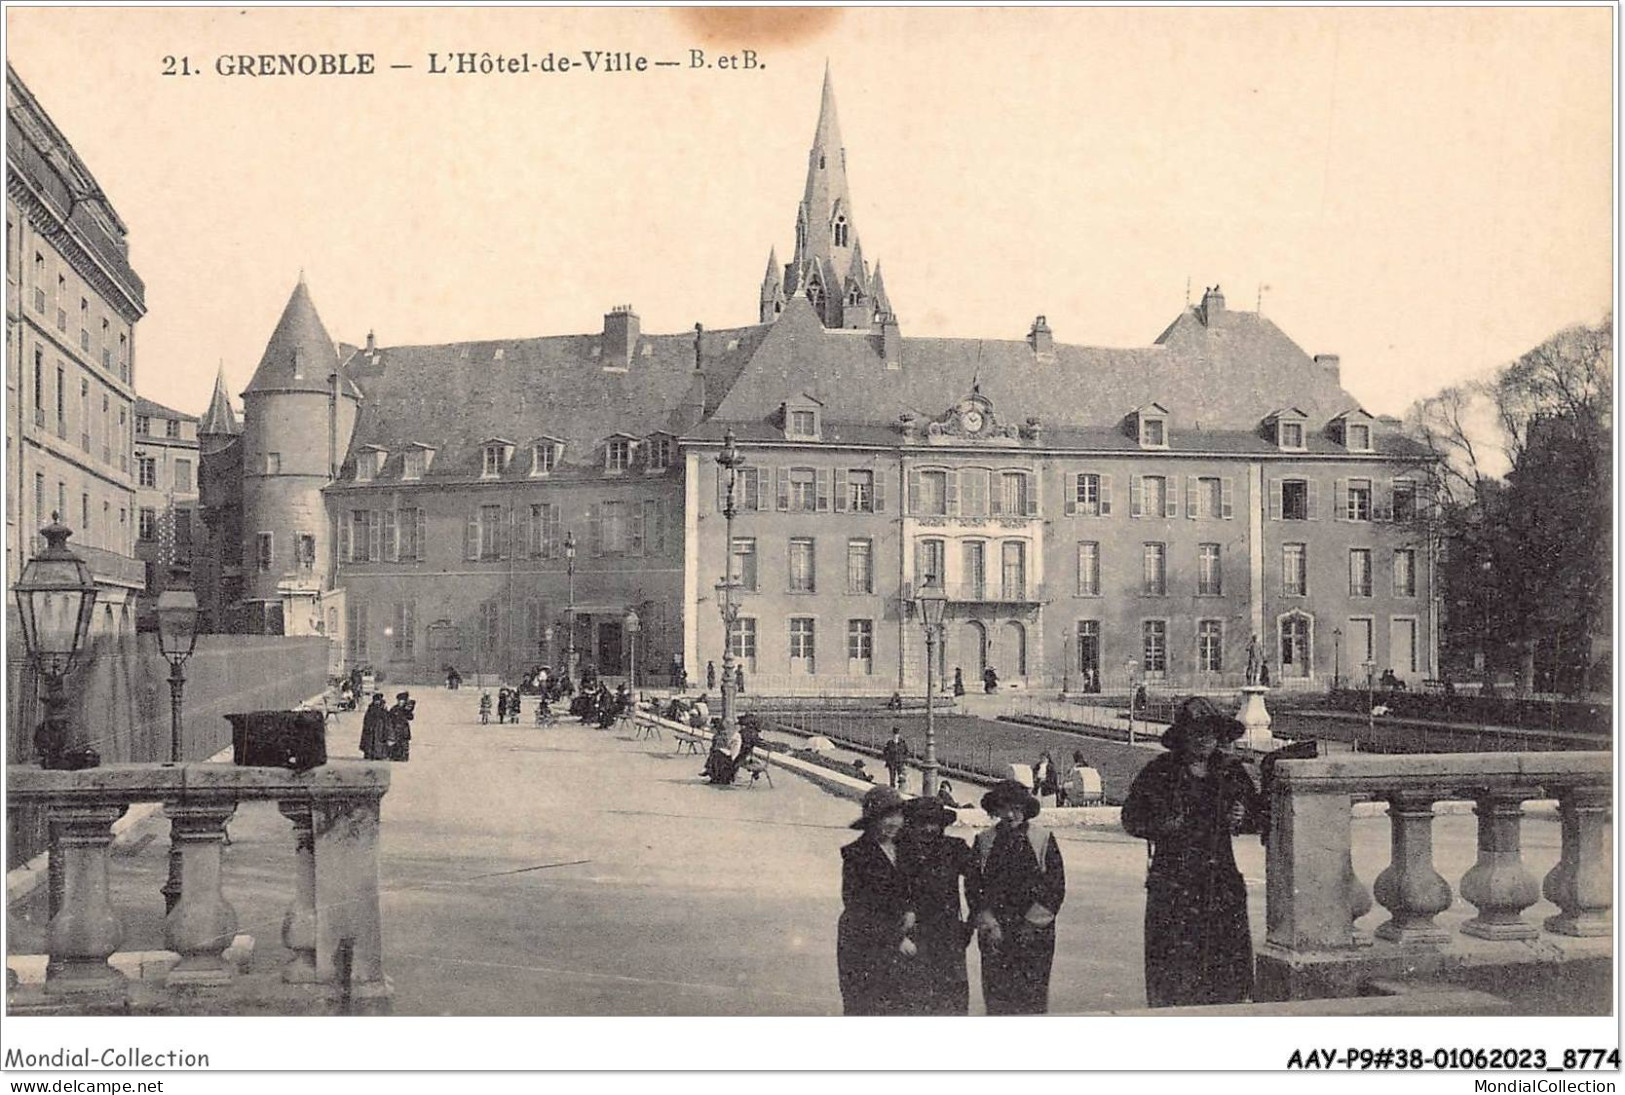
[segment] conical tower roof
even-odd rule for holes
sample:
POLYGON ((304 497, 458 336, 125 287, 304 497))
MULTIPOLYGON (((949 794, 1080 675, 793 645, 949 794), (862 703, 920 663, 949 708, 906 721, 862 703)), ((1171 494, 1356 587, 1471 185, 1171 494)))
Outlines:
POLYGON ((296 391, 327 392, 330 376, 337 367, 337 350, 314 306, 304 279, 301 275, 244 394, 266 391, 296 391))
POLYGON ((222 363, 219 369, 209 405, 199 423, 198 429, 199 435, 236 435, 241 433, 241 429, 231 404, 226 384, 222 363))

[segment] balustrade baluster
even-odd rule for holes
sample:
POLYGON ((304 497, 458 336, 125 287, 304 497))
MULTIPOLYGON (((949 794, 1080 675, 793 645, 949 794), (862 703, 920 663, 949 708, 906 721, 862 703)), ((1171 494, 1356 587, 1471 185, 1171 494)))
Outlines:
POLYGON ((1358 876, 1353 866, 1352 846, 1345 854, 1345 882, 1351 931, 1357 921, 1370 912, 1374 905, 1371 894, 1366 884, 1358 876))
POLYGON ((1544 922, 1548 932, 1571 936, 1606 936, 1611 934, 1612 864, 1611 792, 1608 786, 1568 787, 1558 791, 1561 828, 1561 859, 1544 880, 1543 893, 1563 911, 1544 922))
POLYGON ((1450 906, 1452 899, 1450 884, 1433 868, 1432 856, 1433 794, 1396 793, 1390 796, 1391 863, 1376 879, 1373 890, 1376 900, 1391 913, 1391 918, 1376 929, 1377 938, 1400 943, 1439 943, 1449 940, 1449 933, 1434 923, 1434 916, 1450 906))
POLYGON ((56 855, 60 858, 61 901, 48 926, 49 962, 45 989, 50 994, 96 993, 114 995, 122 992, 126 978, 107 963, 122 940, 122 926, 110 902, 109 862, 112 837, 111 826, 125 811, 124 803, 98 803, 79 805, 52 805, 51 817, 56 833, 56 855))
POLYGON ((1522 801, 1537 795, 1535 788, 1497 789, 1479 796, 1474 810, 1478 817, 1478 861, 1461 877, 1460 895, 1478 909, 1478 915, 1462 926, 1463 934, 1491 940, 1513 940, 1538 936, 1538 928, 1522 920, 1520 913, 1539 899, 1539 887, 1521 858, 1521 835, 1522 801))
POLYGON ((222 954, 231 943, 237 927, 237 914, 222 892, 222 857, 227 823, 237 809, 234 797, 198 797, 165 803, 165 812, 171 820, 171 840, 179 847, 181 866, 181 894, 165 921, 167 944, 182 957, 165 980, 170 987, 201 988, 221 987, 230 984, 232 973, 222 954))
POLYGON ((279 811, 293 823, 295 839, 295 869, 294 894, 282 922, 282 941, 293 954, 282 970, 282 980, 287 983, 308 984, 318 981, 315 954, 317 933, 315 900, 316 880, 312 810, 308 800, 283 800, 278 803, 279 811))

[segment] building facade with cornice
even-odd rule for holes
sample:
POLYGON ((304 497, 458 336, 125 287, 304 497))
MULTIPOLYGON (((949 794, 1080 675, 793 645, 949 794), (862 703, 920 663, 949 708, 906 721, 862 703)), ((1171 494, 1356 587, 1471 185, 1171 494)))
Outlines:
POLYGON ((924 581, 942 582, 949 599, 939 670, 976 687, 988 667, 1005 683, 1087 690, 1158 680, 1171 689, 1238 685, 1255 635, 1276 682, 1311 688, 1388 669, 1409 680, 1433 676, 1437 641, 1429 549, 1418 515, 1422 455, 1389 420, 1367 415, 1342 388, 1337 357, 1308 355, 1262 314, 1231 310, 1215 286, 1144 348, 1101 348, 1063 343, 1041 314, 1022 338, 907 338, 879 271, 863 257, 832 84, 826 77, 788 264, 771 251, 753 326, 647 335, 632 307, 616 307, 593 334, 425 346, 335 345, 301 282, 247 389, 240 443, 244 601, 263 605, 256 626, 320 626, 342 646, 345 662, 380 665, 399 677, 435 678, 445 666, 513 675, 538 662, 561 666, 567 647, 608 674, 624 675, 633 655, 626 614, 636 611, 638 679, 665 682, 679 663, 702 685, 725 640, 715 591, 728 558, 742 608, 733 640, 750 691, 887 694, 923 683, 925 648, 912 597, 924 581), (727 544, 717 452, 730 430, 747 459, 735 483, 738 513, 727 544))
POLYGON ((135 395, 134 328, 145 312, 144 284, 131 265, 126 227, 89 169, 15 71, 7 65, 6 393, 7 397, 6 575, 12 582, 43 543, 38 534, 56 513, 74 534, 69 546, 85 559, 99 587, 95 633, 133 634, 137 596, 145 586, 145 566, 135 555, 137 514, 132 460, 135 395))

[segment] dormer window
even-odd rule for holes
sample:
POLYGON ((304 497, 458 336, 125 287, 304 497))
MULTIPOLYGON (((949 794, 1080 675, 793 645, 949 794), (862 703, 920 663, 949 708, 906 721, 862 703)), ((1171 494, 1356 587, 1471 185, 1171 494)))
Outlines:
POLYGON ((1275 412, 1266 419, 1264 425, 1264 436, 1275 441, 1279 449, 1293 451, 1304 451, 1306 447, 1306 428, 1307 416, 1297 407, 1287 407, 1275 412))
POLYGON ((808 299, 816 306, 821 306, 824 301, 824 289, 820 282, 815 280, 809 284, 807 292, 808 299))
POLYGON ((1341 443, 1349 452, 1373 452, 1373 417, 1363 409, 1355 408, 1344 413, 1331 420, 1327 431, 1334 441, 1341 443))
POLYGON ((1350 451, 1363 452, 1371 452, 1371 429, 1369 425, 1351 423, 1346 426, 1346 446, 1350 451))
POLYGON ((1140 443, 1142 447, 1151 448, 1167 448, 1166 420, 1158 417, 1142 417, 1140 423, 1140 443))
POLYGON ((813 437, 817 436, 816 413, 809 410, 796 410, 789 413, 789 434, 800 437, 813 437))
POLYGON ((487 444, 483 450, 482 477, 489 478, 499 477, 505 468, 506 460, 506 446, 499 444, 487 444))
POLYGON ((632 444, 631 440, 618 438, 610 440, 606 447, 606 469, 611 473, 618 473, 625 472, 631 465, 632 444))
POLYGON ((649 470, 661 470, 670 467, 672 455, 672 439, 668 437, 655 437, 647 440, 646 459, 646 464, 649 470))
POLYGON ((780 408, 780 421, 786 439, 821 440, 821 402, 807 392, 786 401, 780 408))
POLYGON ((532 447, 532 465, 530 475, 539 476, 550 474, 557 466, 559 445, 551 440, 536 442, 532 447))
POLYGON ((404 457, 402 479, 407 480, 417 480, 422 478, 427 467, 427 458, 428 450, 421 448, 408 449, 404 457))
POLYGON ((369 447, 364 449, 357 455, 356 472, 356 479, 363 482, 372 480, 379 474, 386 455, 384 451, 369 447))
POLYGON ((1295 422, 1281 422, 1279 426, 1279 446, 1284 449, 1300 450, 1304 448, 1303 424, 1295 422))

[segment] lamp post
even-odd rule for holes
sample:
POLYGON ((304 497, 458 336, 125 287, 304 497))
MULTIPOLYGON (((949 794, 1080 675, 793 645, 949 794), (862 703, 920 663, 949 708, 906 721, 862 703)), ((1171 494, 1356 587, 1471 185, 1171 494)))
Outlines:
POLYGON ((568 591, 567 596, 567 642, 565 678, 573 684, 574 680, 575 642, 574 589, 574 575, 576 551, 576 541, 572 530, 566 532, 563 543, 567 566, 568 591))
POLYGON ((1137 690, 1136 685, 1136 677, 1139 664, 1136 660, 1131 658, 1126 663, 1129 680, 1129 721, 1128 738, 1130 746, 1135 744, 1135 717, 1137 690))
POLYGON ((747 461, 739 449, 731 426, 725 433, 723 447, 715 459, 727 479, 723 514, 725 519, 724 578, 718 585, 720 597, 720 609, 724 627, 724 643, 721 688, 722 719, 725 736, 731 739, 737 730, 735 667, 732 640, 739 612, 733 597, 736 582, 733 565, 732 536, 733 522, 737 512, 736 493, 738 471, 747 461))
POLYGON ((58 514, 52 513, 52 522, 40 531, 48 543, 45 550, 28 561, 13 587, 25 649, 30 663, 43 680, 43 718, 33 740, 42 768, 53 769, 93 767, 100 761, 92 749, 70 749, 63 680, 84 654, 98 590, 85 563, 66 546, 72 531, 61 524, 58 514))
POLYGON ((928 575, 924 586, 918 591, 916 598, 926 641, 926 728, 925 751, 922 766, 922 797, 933 798, 938 790, 938 764, 935 747, 934 702, 934 676, 940 630, 948 596, 935 576, 928 575))
POLYGON ((549 624, 544 626, 542 641, 540 645, 539 656, 545 664, 550 665, 552 654, 552 644, 554 637, 554 627, 549 624))
POLYGON ((635 609, 629 609, 623 621, 623 626, 629 641, 629 661, 628 666, 629 690, 635 696, 637 687, 636 672, 636 642, 640 627, 640 620, 635 609))
MULTIPOLYGON (((184 760, 183 739, 183 716, 184 664, 193 654, 197 635, 198 603, 194 592, 189 589, 167 589, 158 597, 157 608, 160 652, 170 667, 171 721, 170 765, 178 765, 184 760)), ((182 890, 181 852, 172 832, 166 882, 161 891, 165 899, 166 915, 178 903, 182 890)))
POLYGON ((1374 739, 1374 686, 1376 662, 1372 660, 1367 660, 1361 664, 1366 671, 1368 723, 1368 741, 1374 739))
POLYGON ((1334 668, 1333 693, 1340 691, 1340 645, 1342 633, 1340 628, 1334 628, 1332 634, 1334 641, 1334 668))

